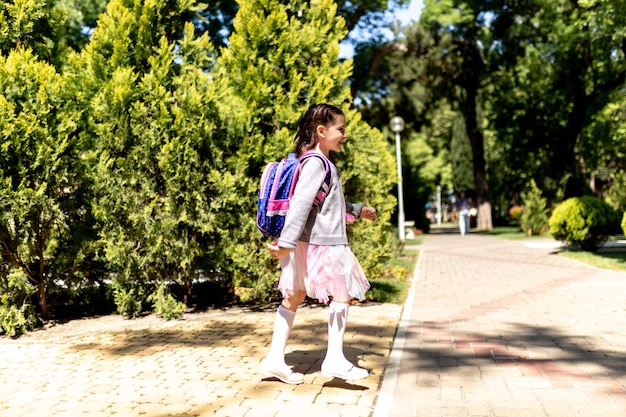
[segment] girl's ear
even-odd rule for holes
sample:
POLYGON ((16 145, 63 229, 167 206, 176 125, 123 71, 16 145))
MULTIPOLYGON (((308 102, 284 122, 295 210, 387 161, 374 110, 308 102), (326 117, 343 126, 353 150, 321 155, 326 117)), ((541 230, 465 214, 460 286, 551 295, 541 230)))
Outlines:
POLYGON ((325 134, 326 129, 324 125, 317 125, 316 129, 315 131, 317 136, 322 136, 322 138, 325 134))

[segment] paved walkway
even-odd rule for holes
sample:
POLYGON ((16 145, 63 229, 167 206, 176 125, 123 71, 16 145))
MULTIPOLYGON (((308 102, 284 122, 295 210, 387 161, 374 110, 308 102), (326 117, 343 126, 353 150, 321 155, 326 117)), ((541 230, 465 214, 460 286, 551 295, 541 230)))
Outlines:
POLYGON ((456 234, 426 236, 412 291, 404 311, 377 404, 375 417, 501 416, 506 417, 625 417, 626 412, 626 274, 597 269, 557 256, 550 240, 505 241, 494 237, 472 234, 462 237, 456 234))
POLYGON ((0 417, 150 416, 319 417, 489 416, 516 417, 626 417, 626 274, 596 269, 551 254, 550 247, 526 247, 523 241, 509 241, 483 235, 432 234, 425 237, 411 292, 404 309, 398 305, 369 303, 352 307, 346 337, 346 355, 372 371, 369 378, 349 383, 320 376, 319 367, 325 351, 327 307, 301 307, 287 351, 287 361, 306 376, 304 385, 291 386, 263 377, 256 372, 270 342, 275 310, 253 311, 238 309, 186 315, 182 320, 167 322, 152 316, 130 321, 114 316, 72 322, 28 334, 16 340, 0 338, 0 417))

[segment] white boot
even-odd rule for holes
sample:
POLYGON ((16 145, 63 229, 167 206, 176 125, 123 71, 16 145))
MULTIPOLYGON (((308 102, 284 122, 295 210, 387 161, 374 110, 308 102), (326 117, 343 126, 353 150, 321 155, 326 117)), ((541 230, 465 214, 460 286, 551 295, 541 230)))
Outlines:
POLYGON ((269 353, 266 358, 262 361, 260 372, 265 375, 277 378, 282 381, 288 384, 302 384, 305 376, 301 373, 294 372, 286 364, 284 358, 284 352, 289 335, 296 313, 288 309, 281 305, 278 309, 276 315, 272 340, 269 353))
POLYGON ((354 380, 367 377, 369 373, 366 369, 360 368, 349 362, 345 357, 343 351, 343 341, 347 322, 349 305, 344 303, 331 302, 329 308, 328 335, 328 347, 326 356, 322 364, 321 369, 322 375, 329 377, 335 377, 346 380, 354 380))

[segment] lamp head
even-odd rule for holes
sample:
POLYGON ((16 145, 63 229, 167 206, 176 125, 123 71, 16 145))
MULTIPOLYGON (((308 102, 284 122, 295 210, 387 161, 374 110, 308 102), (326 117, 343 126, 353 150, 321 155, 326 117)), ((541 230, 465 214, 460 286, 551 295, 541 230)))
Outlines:
POLYGON ((405 126, 405 123, 402 117, 398 116, 396 116, 392 118, 390 122, 390 126, 391 130, 395 133, 399 133, 403 131, 405 126))

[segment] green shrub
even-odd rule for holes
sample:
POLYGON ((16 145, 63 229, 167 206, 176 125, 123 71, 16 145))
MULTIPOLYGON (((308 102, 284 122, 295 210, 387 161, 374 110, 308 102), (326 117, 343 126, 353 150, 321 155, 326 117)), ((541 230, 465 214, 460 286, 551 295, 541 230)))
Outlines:
POLYGON ((611 175, 612 179, 611 185, 606 194, 606 200, 610 205, 619 210, 623 210, 626 209, 626 174, 623 170, 611 175))
POLYGON ((37 324, 39 320, 33 305, 29 303, 30 295, 35 292, 35 288, 28 280, 24 273, 18 270, 12 269, 7 274, 0 277, 0 334, 5 334, 10 337, 16 337, 34 328, 37 324))
POLYGON ((584 250, 594 252, 607 240, 610 235, 619 233, 619 215, 608 203, 596 197, 586 196, 567 199, 556 207, 549 220, 550 233, 558 240, 564 241, 573 246, 578 246, 584 250))
POLYGON ((147 301, 153 303, 154 312, 166 320, 181 318, 186 307, 184 303, 177 301, 171 294, 165 284, 159 286, 157 290, 148 297, 147 301))
POLYGON ((546 199, 542 197, 541 191, 536 185, 535 181, 531 179, 530 188, 526 193, 522 194, 524 205, 524 209, 521 215, 520 222, 520 227, 523 232, 526 232, 530 235, 537 235, 541 234, 547 229, 548 223, 548 219, 546 199))
POLYGON ((118 314, 131 318, 136 318, 141 313, 144 295, 143 287, 139 286, 125 285, 120 281, 115 278, 112 283, 113 296, 116 308, 118 314))

